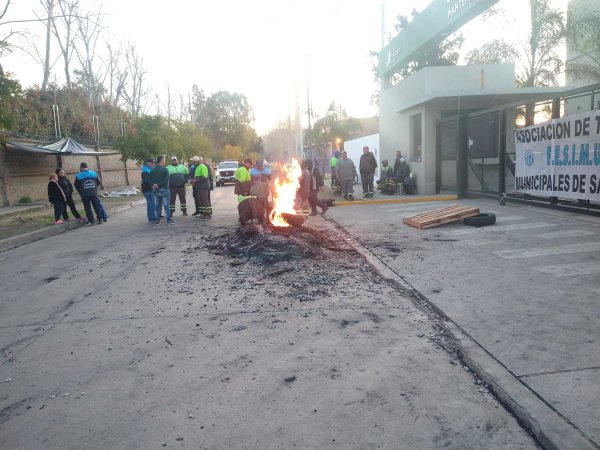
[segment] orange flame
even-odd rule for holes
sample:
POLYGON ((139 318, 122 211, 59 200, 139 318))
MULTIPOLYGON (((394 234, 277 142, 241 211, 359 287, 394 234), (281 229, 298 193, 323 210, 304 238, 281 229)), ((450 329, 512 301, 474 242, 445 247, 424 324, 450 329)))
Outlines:
POLYGON ((274 226, 281 227, 288 227, 290 226, 280 214, 285 213, 296 214, 295 205, 296 192, 300 185, 299 181, 302 171, 298 160, 292 159, 292 166, 279 165, 280 174, 275 178, 273 188, 273 208, 270 214, 270 221, 274 226))

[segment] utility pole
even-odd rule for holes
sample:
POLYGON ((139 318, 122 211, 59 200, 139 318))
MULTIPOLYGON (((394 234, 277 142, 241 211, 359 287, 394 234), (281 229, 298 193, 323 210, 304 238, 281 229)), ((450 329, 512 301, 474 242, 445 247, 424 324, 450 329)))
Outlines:
POLYGON ((382 2, 381 9, 381 47, 379 48, 383 49, 385 45, 385 3, 382 2))
POLYGON ((309 84, 308 61, 308 55, 306 55, 306 80, 307 98, 307 102, 308 124, 308 137, 307 141, 311 159, 312 159, 312 141, 311 136, 312 132, 311 125, 311 107, 310 103, 309 84))

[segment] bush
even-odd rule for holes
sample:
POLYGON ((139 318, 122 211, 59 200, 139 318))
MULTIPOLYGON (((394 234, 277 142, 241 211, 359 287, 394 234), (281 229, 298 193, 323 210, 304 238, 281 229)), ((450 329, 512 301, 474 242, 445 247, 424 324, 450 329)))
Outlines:
POLYGON ((18 204, 28 204, 33 202, 29 196, 23 196, 18 200, 18 204))

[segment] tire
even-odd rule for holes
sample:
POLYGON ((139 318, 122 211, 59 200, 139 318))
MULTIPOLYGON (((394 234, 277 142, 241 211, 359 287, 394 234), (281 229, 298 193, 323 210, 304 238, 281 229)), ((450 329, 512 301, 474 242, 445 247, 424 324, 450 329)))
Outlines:
POLYGON ((493 213, 481 213, 475 216, 464 218, 463 221, 465 225, 479 227, 483 226, 492 225, 496 223, 496 215, 493 213))

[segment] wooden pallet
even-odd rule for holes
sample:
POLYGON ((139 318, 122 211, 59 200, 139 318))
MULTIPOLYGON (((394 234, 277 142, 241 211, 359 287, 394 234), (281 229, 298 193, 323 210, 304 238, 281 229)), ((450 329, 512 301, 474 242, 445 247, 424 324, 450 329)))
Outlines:
POLYGON ((459 221, 466 217, 470 217, 478 215, 480 212, 478 208, 458 205, 450 205, 452 206, 437 209, 411 216, 403 218, 403 222, 408 225, 421 229, 429 228, 452 222, 459 221))

